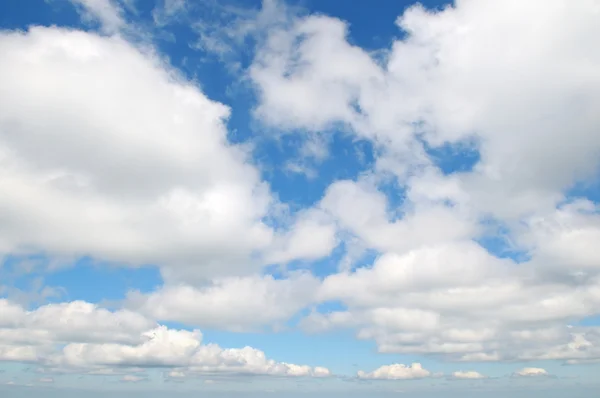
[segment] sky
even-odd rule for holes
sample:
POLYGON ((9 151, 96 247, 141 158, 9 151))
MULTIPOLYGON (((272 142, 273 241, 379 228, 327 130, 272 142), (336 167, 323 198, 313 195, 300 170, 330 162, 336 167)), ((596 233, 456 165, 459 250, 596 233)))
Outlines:
POLYGON ((542 0, 370 1, 296 0, 10 0, 0 2, 0 391, 2 397, 225 397, 506 397, 596 397, 600 386, 600 221, 600 0, 542 0))

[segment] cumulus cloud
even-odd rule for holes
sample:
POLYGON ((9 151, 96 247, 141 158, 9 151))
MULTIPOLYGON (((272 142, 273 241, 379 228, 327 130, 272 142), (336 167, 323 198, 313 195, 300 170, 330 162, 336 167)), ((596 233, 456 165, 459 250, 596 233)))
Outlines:
POLYGON ((592 249, 598 234, 598 207, 587 199, 573 199, 567 191, 577 182, 595 175, 598 165, 600 142, 597 135, 600 76, 597 72, 600 61, 589 33, 600 34, 595 20, 599 10, 593 1, 507 2, 465 0, 435 12, 416 5, 406 10, 396 22, 406 36, 395 41, 382 60, 348 41, 348 24, 338 19, 321 15, 296 18, 293 24, 274 29, 257 53, 249 72, 261 97, 254 114, 264 123, 294 133, 301 131, 324 133, 341 123, 354 138, 371 140, 377 149, 377 163, 369 178, 333 182, 317 207, 331 216, 339 229, 380 254, 371 266, 327 276, 318 294, 322 301, 340 301, 347 309, 326 313, 312 312, 301 324, 313 331, 355 327, 358 337, 375 340, 381 352, 439 355, 451 360, 478 361, 559 359, 570 363, 598 358, 596 327, 566 327, 573 320, 596 315, 600 304, 597 250, 592 249), (479 153, 474 169, 447 174, 427 150, 445 145, 458 148, 458 159, 465 144, 479 153), (392 205, 377 180, 392 173, 405 194, 402 204, 392 205), (491 240, 510 253, 490 252, 483 242, 491 240), (558 36, 554 27, 559 22, 570 33, 558 36), (532 30, 532 18, 540 23, 532 30), (558 45, 539 46, 552 41, 558 45))
POLYGON ((452 373, 452 378, 457 379, 483 379, 487 377, 476 371, 457 371, 452 373))
POLYGON ((256 171, 248 165, 241 150, 227 145, 223 120, 230 111, 224 106, 209 100, 194 87, 182 81, 153 55, 145 54, 118 38, 104 38, 87 33, 48 28, 32 28, 31 32, 2 34, 0 45, 6 58, 0 71, 0 85, 6 93, 0 116, 3 184, 11 187, 12 195, 3 197, 3 207, 9 209, 12 222, 6 223, 1 233, 12 236, 3 240, 3 252, 15 251, 24 246, 58 255, 86 254, 107 260, 137 263, 175 262, 182 266, 189 266, 203 258, 207 268, 226 251, 231 254, 229 262, 234 264, 270 241, 272 232, 259 221, 269 203, 268 193, 261 186, 256 171), (160 120, 147 120, 153 114, 160 120), (235 249, 227 248, 235 240, 235 249))
POLYGON ((389 211, 390 207, 386 196, 371 183, 360 181, 356 182, 343 180, 336 182, 329 186, 319 206, 336 220, 340 228, 358 237, 368 247, 382 252, 393 251, 401 252, 423 245, 448 242, 477 236, 477 226, 469 216, 447 206, 435 204, 418 204, 410 208, 397 209, 405 214, 401 218, 395 215, 396 211, 389 211))
POLYGON ((513 372, 513 376, 520 377, 532 377, 547 376, 549 375, 547 371, 545 369, 541 368, 535 368, 527 367, 529 368, 524 368, 514 373, 513 372))
POLYGON ((52 257, 70 258, 87 255, 105 261, 135 265, 156 264, 170 268, 163 273, 166 279, 192 281, 218 275, 234 275, 255 273, 264 261, 260 259, 277 237, 277 261, 289 261, 299 257, 313 258, 327 254, 333 243, 330 231, 313 222, 303 221, 296 232, 282 237, 264 221, 274 203, 269 191, 243 147, 228 143, 225 121, 231 111, 225 105, 210 100, 194 85, 183 78, 151 51, 142 50, 117 37, 102 37, 89 33, 52 28, 33 27, 29 32, 3 32, 0 37, 0 49, 5 56, 0 71, 1 104, 0 119, 0 180, 10 193, 0 200, 7 218, 0 231, 0 252, 11 253, 43 251, 52 257), (318 250, 297 240, 314 232, 324 239, 318 250))
POLYGON ((59 305, 50 304, 28 312, 18 306, 2 300, 2 314, 6 317, 0 325, 0 361, 30 362, 39 365, 44 372, 119 375, 126 371, 121 380, 125 382, 135 382, 143 380, 143 376, 131 375, 131 370, 153 367, 174 369, 168 376, 175 377, 187 374, 211 374, 236 375, 240 374, 303 377, 327 377, 331 372, 325 368, 280 362, 267 358, 264 352, 252 347, 236 348, 222 348, 215 344, 204 344, 200 330, 177 330, 153 323, 149 326, 140 320, 144 318, 137 314, 125 311, 111 312, 87 303, 66 303, 59 305), (128 334, 124 335, 113 328, 124 328, 128 334))
POLYGON ((338 19, 319 15, 298 18, 292 26, 274 30, 265 45, 260 47, 249 73, 259 89, 261 100, 256 111, 263 122, 294 131, 298 128, 319 131, 340 122, 349 125, 353 133, 381 145, 390 156, 384 156, 382 166, 395 164, 398 172, 419 161, 412 156, 416 132, 431 146, 475 140, 481 155, 476 171, 460 177, 475 207, 499 217, 514 217, 554 204, 573 180, 595 170, 600 149, 600 142, 596 133, 599 77, 596 72, 600 59, 590 38, 599 32, 596 22, 597 5, 592 1, 573 3, 562 0, 527 2, 470 1, 462 1, 438 11, 429 11, 420 6, 412 6, 398 18, 397 24, 408 36, 394 42, 382 64, 371 57, 367 51, 352 45, 347 41, 348 25, 338 19), (559 35, 554 28, 559 21, 568 34, 559 35), (530 28, 532 18, 539 22, 536 29, 530 28), (555 45, 539 47, 541 42, 555 45))
MULTIPOLYGON (((216 372, 292 376, 329 376, 329 370, 274 361, 255 348, 224 348, 203 342, 201 332, 169 329, 156 323, 156 319, 237 331, 280 325, 303 309, 324 302, 338 302, 343 309, 322 313, 314 308, 300 324, 311 332, 352 327, 359 338, 374 340, 382 353, 433 355, 458 362, 554 360, 580 364, 600 360, 600 327, 566 326, 598 313, 600 306, 600 258, 595 246, 600 238, 599 206, 587 198, 574 198, 570 188, 596 173, 599 159, 600 58, 594 38, 600 36, 597 2, 556 0, 521 1, 464 0, 437 11, 411 6, 396 20, 402 33, 380 60, 348 40, 348 23, 325 15, 292 16, 268 0, 261 12, 229 10, 236 23, 214 32, 215 26, 197 24, 201 47, 222 55, 230 52, 250 35, 264 34, 247 74, 260 95, 254 114, 264 125, 296 134, 325 136, 337 126, 352 138, 369 140, 375 147, 376 165, 354 181, 334 181, 313 208, 272 223, 279 206, 246 147, 229 143, 226 125, 231 109, 208 98, 151 49, 143 49, 116 35, 108 37, 79 31, 34 27, 25 32, 0 32, 0 185, 0 253, 42 253, 64 262, 82 256, 133 266, 158 264, 166 284, 152 293, 129 293, 124 310, 110 311, 85 302, 53 304, 29 311, 7 300, 0 300, 0 360, 38 363, 47 369, 119 374, 136 367, 165 366, 169 379, 216 372), (265 265, 303 260, 309 262, 328 255, 341 242, 359 251, 373 250, 377 258, 367 266, 341 265, 337 273, 318 278, 308 273, 286 273, 285 279, 262 275, 265 265), (461 149, 466 145, 480 156, 472 170, 446 173, 428 151, 445 146, 461 149), (403 192, 400 206, 390 201, 382 185, 391 180, 403 192)), ((74 0, 110 34, 123 29, 123 12, 109 0, 74 0)), ((407 379, 431 376, 419 363, 391 365, 357 375, 364 379, 407 379)), ((170 0, 154 11, 157 24, 164 24, 187 9, 187 2, 170 0)), ((544 369, 524 368, 516 376, 548 375, 544 369)), ((453 378, 481 378, 477 371, 459 371, 453 378)), ((306 150, 305 156, 325 157, 327 149, 306 150)))
POLYGON ((139 376, 133 375, 125 375, 119 380, 122 382, 131 383, 135 383, 147 380, 147 378, 139 376))
POLYGON ((22 307, 5 299, 0 299, 0 340, 8 340, 28 345, 44 345, 48 343, 65 342, 85 342, 102 341, 108 339, 115 341, 130 343, 139 341, 139 334, 153 326, 153 322, 141 315, 127 310, 110 311, 93 304, 81 301, 44 305, 33 311, 27 311, 22 307))
POLYGON ((411 365, 397 364, 389 365, 385 365, 371 372, 359 371, 357 377, 361 379, 393 380, 397 380, 418 379, 428 377, 432 374, 428 370, 424 369, 420 363, 412 363, 411 365))
POLYGON ((538 278, 531 263, 517 264, 510 260, 498 259, 473 242, 463 242, 447 245, 426 246, 401 255, 389 253, 381 256, 372 267, 328 276, 320 287, 319 298, 325 301, 340 300, 346 309, 323 314, 314 312, 304 319, 302 324, 306 329, 316 331, 350 327, 357 328, 359 338, 375 339, 381 352, 435 354, 452 360, 479 361, 552 359, 565 360, 597 358, 600 353, 593 347, 599 336, 596 327, 566 327, 567 322, 574 317, 582 318, 596 313, 600 298, 597 278, 575 288, 568 280, 558 283, 553 280, 543 282, 538 278))
POLYGON ((131 292, 127 301, 128 306, 155 319, 166 321, 176 321, 206 327, 241 331, 273 326, 286 321, 299 311, 315 301, 314 297, 319 287, 319 280, 306 272, 284 279, 275 279, 271 276, 258 277, 232 278, 213 281, 210 285, 202 288, 197 288, 187 285, 167 286, 147 295, 131 292))

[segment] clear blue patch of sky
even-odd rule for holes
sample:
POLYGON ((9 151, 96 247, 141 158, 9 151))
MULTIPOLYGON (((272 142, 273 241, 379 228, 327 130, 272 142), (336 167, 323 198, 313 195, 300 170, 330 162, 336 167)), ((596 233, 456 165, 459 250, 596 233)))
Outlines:
POLYGON ((318 304, 315 309, 317 312, 326 314, 327 313, 339 312, 347 310, 347 306, 341 302, 339 301, 329 301, 318 304))
POLYGON ((403 217, 403 211, 402 206, 405 201, 407 191, 405 186, 399 183, 398 179, 394 177, 386 178, 379 183, 377 187, 379 191, 385 195, 387 200, 387 206, 386 210, 389 216, 391 222, 398 220, 403 217))
POLYGON ((586 179, 575 184, 567 191, 566 196, 568 198, 585 198, 597 204, 600 204, 600 167, 598 170, 586 179))
POLYGON ((53 286, 62 286, 65 290, 64 300, 83 300, 95 303, 105 300, 110 301, 123 299, 129 290, 138 290, 143 293, 151 292, 161 285, 163 281, 158 268, 153 266, 146 266, 133 268, 129 267, 121 267, 114 265, 98 263, 89 258, 82 258, 70 267, 58 270, 47 274, 45 278, 47 284, 53 286))
POLYGON ((48 26, 57 25, 64 27, 81 27, 80 17, 76 10, 70 2, 55 0, 51 1, 45 0, 9 0, 0 2, 0 28, 10 30, 18 29, 22 30, 32 25, 48 26))
POLYGON ((599 315, 598 315, 587 317, 579 321, 574 323, 574 325, 579 326, 585 326, 589 327, 596 326, 600 326, 600 309, 599 307, 597 311, 598 311, 599 315))
POLYGON ((528 252, 517 248, 511 243, 511 233, 509 228, 501 222, 493 219, 489 219, 480 221, 484 231, 483 235, 476 239, 479 244, 495 256, 501 258, 509 258, 519 263, 524 262, 530 259, 530 256, 528 252))
POLYGON ((443 174, 447 175, 455 173, 468 172, 472 171, 475 166, 480 160, 480 153, 477 147, 476 143, 467 140, 454 143, 445 143, 440 146, 431 146, 425 141, 421 141, 426 152, 437 167, 441 170, 443 174))
POLYGON ((335 373, 350 375, 355 374, 358 369, 358 365, 356 361, 360 361, 360 367, 380 367, 383 361, 391 359, 378 355, 375 344, 371 341, 364 341, 356 340, 354 332, 346 330, 333 333, 313 334, 308 334, 298 331, 286 331, 274 334, 270 333, 246 333, 242 334, 210 330, 203 330, 204 337, 206 342, 214 342, 224 347, 237 347, 250 346, 263 350, 267 356, 276 360, 300 364, 305 364, 313 366, 327 366, 335 373))
POLYGON ((338 180, 354 180, 362 173, 372 167, 374 160, 373 145, 365 141, 356 141, 348 135, 340 132, 331 132, 330 136, 324 140, 328 154, 323 160, 313 160, 302 157, 301 149, 307 138, 301 135, 294 134, 280 136, 280 139, 262 140, 255 150, 255 157, 262 168, 264 177, 270 182, 273 192, 277 194, 280 200, 296 208, 306 207, 312 205, 320 200, 331 183, 338 180), (309 169, 314 168, 316 175, 292 172, 286 166, 290 160, 297 161, 309 169))
POLYGON ((43 255, 34 255, 22 256, 8 255, 3 261, 0 274, 3 282, 26 293, 35 293, 39 288, 36 284, 38 280, 43 280, 45 286, 60 288, 60 297, 48 297, 47 301, 65 301, 82 300, 94 303, 123 299, 129 290, 133 289, 148 293, 163 284, 159 269, 153 266, 146 266, 134 268, 118 266, 94 261, 89 258, 82 258, 71 264, 63 264, 58 267, 48 267, 50 260, 43 255), (25 269, 32 270, 26 273, 25 269))

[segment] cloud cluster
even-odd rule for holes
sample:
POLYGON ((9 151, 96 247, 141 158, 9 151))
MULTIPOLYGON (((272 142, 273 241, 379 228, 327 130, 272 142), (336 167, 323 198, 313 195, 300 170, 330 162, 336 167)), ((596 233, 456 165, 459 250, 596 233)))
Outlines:
MULTIPOLYGON (((333 181, 315 206, 286 217, 246 146, 230 143, 226 125, 231 109, 212 100, 171 66, 152 48, 133 44, 117 34, 125 23, 121 11, 108 0, 77 0, 112 36, 52 27, 0 33, 0 200, 0 254, 44 253, 60 264, 83 256, 128 266, 159 265, 166 285, 148 294, 130 292, 122 310, 110 311, 84 301, 46 305, 32 311, 0 299, 0 360, 38 363, 49 371, 101 372, 123 375, 123 381, 140 381, 128 370, 153 366, 168 368, 170 379, 216 372, 288 376, 328 376, 329 370, 274 361, 255 348, 230 349, 203 343, 200 331, 168 329, 155 321, 171 321, 236 331, 279 326, 308 306, 314 310, 300 322, 304 330, 356 329, 358 338, 374 340, 382 353, 431 354, 456 362, 554 360, 578 364, 600 360, 600 328, 578 326, 579 321, 600 313, 600 206, 573 188, 596 177, 600 156, 600 55, 595 38, 600 36, 597 1, 535 0, 463 0, 436 12, 414 5, 396 20, 403 35, 380 58, 349 42, 347 23, 325 15, 290 16, 271 0, 261 13, 240 16, 236 31, 263 35, 247 73, 259 96, 254 116, 266 126, 310 138, 340 128, 352 139, 369 140, 374 146, 375 166, 355 180, 333 181), (265 266, 327 257, 341 241, 352 250, 378 253, 369 266, 341 262, 336 273, 319 278, 307 272, 285 273, 281 279, 264 274, 265 266), (456 173, 443 170, 432 151, 451 147, 458 163, 466 149, 480 155, 474 167, 456 173), (383 184, 391 181, 401 190, 402 204, 391 201, 383 184), (315 309, 320 303, 339 303, 340 310, 326 312, 315 309)), ((432 376, 417 362, 409 366, 397 364, 358 374, 360 379, 414 379, 432 376)), ((153 15, 161 25, 185 10, 184 1, 166 1, 153 15)), ((456 371, 451 377, 458 379, 484 378, 478 371, 456 371)), ((212 32, 201 37, 202 45, 221 51, 212 32)), ((544 369, 524 368, 516 376, 548 375, 544 369)), ((226 30, 228 41, 238 37, 226 30)))
POLYGON ((292 27, 274 31, 265 45, 260 48, 249 72, 262 97, 256 113, 264 122, 284 129, 322 131, 340 123, 350 126, 351 133, 371 140, 386 150, 378 165, 402 176, 413 166, 428 162, 415 139, 416 135, 431 147, 473 141, 481 153, 481 161, 476 171, 458 178, 469 192, 472 206, 500 217, 515 217, 555 203, 562 190, 597 167, 600 142, 596 133, 599 77, 597 71, 599 60, 592 37, 598 36, 597 4, 589 0, 573 4, 563 0, 518 2, 464 0, 439 11, 429 11, 415 5, 398 18, 397 25, 408 36, 394 42, 382 61, 376 60, 366 51, 349 43, 347 39, 348 27, 343 21, 325 16, 298 18, 292 27), (563 28, 559 33, 555 28, 558 22, 563 28), (536 21, 535 30, 530 21, 536 21))
MULTIPOLYGON (((244 374, 299 377, 327 377, 332 373, 326 368, 280 362, 267 358, 263 352, 252 347, 236 348, 222 348, 215 344, 204 344, 200 330, 175 330, 155 323, 138 314, 123 310, 112 312, 89 303, 79 302, 44 305, 32 311, 27 311, 17 305, 6 300, 0 300, 0 361, 29 362, 40 366, 42 372, 59 373, 69 372, 93 374, 117 375, 135 369, 154 367, 172 369, 175 375, 211 374, 234 375, 244 374)), ((143 376, 125 374, 121 381, 134 382, 143 380, 143 376)))
POLYGON ((341 303, 346 309, 328 313, 313 312, 302 324, 311 331, 356 327, 359 338, 375 340, 381 352, 435 354, 453 360, 480 361, 555 359, 572 362, 598 359, 598 328, 569 326, 598 313, 600 302, 600 257, 594 248, 600 234, 599 205, 571 190, 578 182, 595 177, 600 159, 599 117, 600 58, 590 37, 599 35, 597 4, 592 1, 508 2, 463 0, 436 12, 414 5, 396 20, 405 37, 395 41, 383 59, 377 59, 365 50, 349 43, 347 23, 322 15, 297 18, 293 24, 273 31, 258 52, 249 73, 261 95, 255 115, 266 124, 290 131, 327 132, 342 124, 353 138, 369 139, 378 150, 375 169, 365 179, 333 182, 317 207, 331 216, 341 231, 379 254, 373 265, 325 277, 318 299, 341 303), (471 170, 449 173, 441 168, 431 151, 446 146, 454 149, 454 161, 459 162, 465 148, 479 153, 479 160, 471 170), (398 206, 389 200, 379 184, 382 178, 391 174, 404 193, 404 202, 398 206))

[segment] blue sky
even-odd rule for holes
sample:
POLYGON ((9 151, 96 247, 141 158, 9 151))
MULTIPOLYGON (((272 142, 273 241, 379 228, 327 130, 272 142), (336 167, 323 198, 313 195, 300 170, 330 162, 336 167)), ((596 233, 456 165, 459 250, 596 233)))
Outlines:
POLYGON ((600 359, 600 257, 594 247, 600 239, 600 116, 600 60, 596 46, 598 2, 465 0, 460 2, 360 1, 23 0, 0 3, 0 185, 0 392, 7 397, 80 394, 206 394, 214 397, 246 394, 391 396, 402 392, 417 396, 552 396, 593 396, 600 359))

